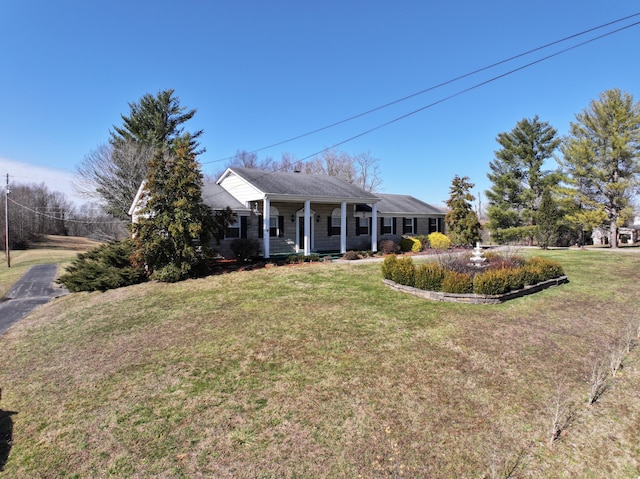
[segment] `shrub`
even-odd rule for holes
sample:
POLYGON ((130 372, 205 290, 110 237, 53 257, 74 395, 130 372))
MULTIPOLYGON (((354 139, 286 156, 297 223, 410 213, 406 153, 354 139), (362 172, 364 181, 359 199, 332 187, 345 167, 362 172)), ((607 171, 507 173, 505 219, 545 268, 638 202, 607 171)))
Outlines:
POLYGON ((145 270, 141 267, 133 267, 130 258, 134 250, 133 242, 128 239, 120 241, 116 241, 101 245, 85 253, 81 253, 66 269, 66 273, 61 276, 57 282, 63 284, 70 292, 87 291, 104 291, 143 282, 147 279, 145 270))
POLYGON ((342 257, 342 259, 347 260, 358 260, 359 258, 359 256, 357 252, 353 251, 347 251, 342 257))
POLYGON ((169 264, 157 270, 151 275, 151 279, 163 282, 174 283, 185 279, 189 276, 180 269, 177 265, 173 264, 169 264))
POLYGON ((400 247, 403 252, 408 252, 410 251, 415 253, 419 253, 422 249, 422 243, 417 238, 413 237, 403 237, 400 241, 400 247))
POLYGON ((428 241, 432 249, 441 249, 443 250, 451 248, 451 242, 449 238, 445 235, 439 232, 435 232, 428 235, 428 241))
POLYGON ((303 256, 303 262, 319 262, 320 260, 320 258, 318 254, 309 254, 311 255, 303 256))
POLYGON ((490 295, 494 295, 503 294, 509 291, 522 288, 513 286, 518 284, 519 275, 517 270, 510 268, 501 268, 499 269, 485 270, 487 271, 475 275, 473 282, 473 292, 477 294, 490 295))
POLYGON ((258 241, 254 239, 240 238, 235 238, 231 243, 230 247, 235 256, 238 261, 246 261, 253 257, 257 256, 259 249, 259 245, 258 241))
POLYGON ((392 240, 382 240, 380 243, 379 247, 380 251, 384 254, 395 254, 400 253, 401 249, 399 244, 392 240))
POLYGON ((414 286, 415 276, 415 265, 410 257, 398 259, 392 271, 392 275, 391 280, 396 283, 408 286, 414 286))
POLYGON ((520 274, 524 285, 533 285, 543 281, 543 276, 542 269, 538 265, 532 264, 525 264, 520 270, 520 274))
POLYGON ((429 248, 430 246, 429 240, 427 235, 415 235, 414 238, 415 238, 421 242, 423 251, 429 248))
POLYGON ((460 273, 453 271, 445 271, 444 277, 442 283, 442 291, 447 293, 464 294, 473 292, 473 280, 471 274, 460 273))
POLYGON ((440 291, 441 289, 445 271, 436 263, 425 263, 420 265, 416 268, 414 284, 416 288, 431 291, 440 291))
POLYGON ((537 267, 540 269, 542 277, 541 281, 543 281, 559 277, 565 275, 562 266, 558 262, 542 258, 537 257, 533 257, 528 260, 526 264, 537 267))
POLYGON ((396 264, 397 264, 397 257, 394 255, 385 257, 381 267, 381 271, 384 279, 392 280, 392 274, 396 264))
POLYGON ((492 237, 498 244, 513 243, 522 243, 526 240, 535 236, 536 230, 536 226, 522 226, 516 227, 494 230, 492 233, 492 237))

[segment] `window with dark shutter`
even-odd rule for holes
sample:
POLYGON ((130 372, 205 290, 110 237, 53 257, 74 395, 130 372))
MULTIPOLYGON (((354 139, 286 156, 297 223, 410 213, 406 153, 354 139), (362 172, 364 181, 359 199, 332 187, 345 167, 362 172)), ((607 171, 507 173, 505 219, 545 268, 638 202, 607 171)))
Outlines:
POLYGON ((236 214, 233 219, 233 222, 228 225, 225 231, 224 237, 229 239, 234 238, 240 238, 240 227, 241 229, 240 219, 236 214))
POLYGON ((241 216, 240 219, 240 237, 244 239, 248 238, 247 234, 248 226, 248 217, 246 216, 241 216))
POLYGON ((279 217, 278 215, 278 237, 284 237, 284 216, 280 215, 279 217))

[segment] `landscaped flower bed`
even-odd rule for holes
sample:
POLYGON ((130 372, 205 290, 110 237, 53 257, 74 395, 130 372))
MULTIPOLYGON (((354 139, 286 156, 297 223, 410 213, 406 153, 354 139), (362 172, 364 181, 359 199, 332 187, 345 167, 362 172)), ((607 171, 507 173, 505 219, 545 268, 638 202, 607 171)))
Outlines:
POLYGON ((561 284, 568 281, 560 264, 554 261, 536 257, 525 259, 518 256, 490 253, 486 255, 487 262, 479 265, 472 262, 468 256, 443 256, 436 262, 429 262, 416 266, 410 257, 399 258, 394 255, 386 257, 382 265, 383 282, 393 288, 432 300, 474 303, 497 303, 535 292, 550 286, 561 284))

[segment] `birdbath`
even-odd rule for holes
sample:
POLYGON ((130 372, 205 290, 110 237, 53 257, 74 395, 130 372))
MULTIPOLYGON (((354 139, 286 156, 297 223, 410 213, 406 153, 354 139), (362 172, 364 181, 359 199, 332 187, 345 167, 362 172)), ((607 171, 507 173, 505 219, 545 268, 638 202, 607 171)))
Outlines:
POLYGON ((470 260, 475 267, 481 267, 486 260, 487 259, 483 256, 483 252, 480 246, 480 242, 477 242, 470 260))

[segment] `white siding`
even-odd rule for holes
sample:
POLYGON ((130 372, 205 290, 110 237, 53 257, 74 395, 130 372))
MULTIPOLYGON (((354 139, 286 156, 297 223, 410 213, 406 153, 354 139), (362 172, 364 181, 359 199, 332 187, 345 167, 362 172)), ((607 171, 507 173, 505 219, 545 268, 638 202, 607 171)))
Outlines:
POLYGON ((248 202, 262 200, 264 195, 257 189, 233 173, 231 173, 219 184, 239 201, 246 204, 248 202))

